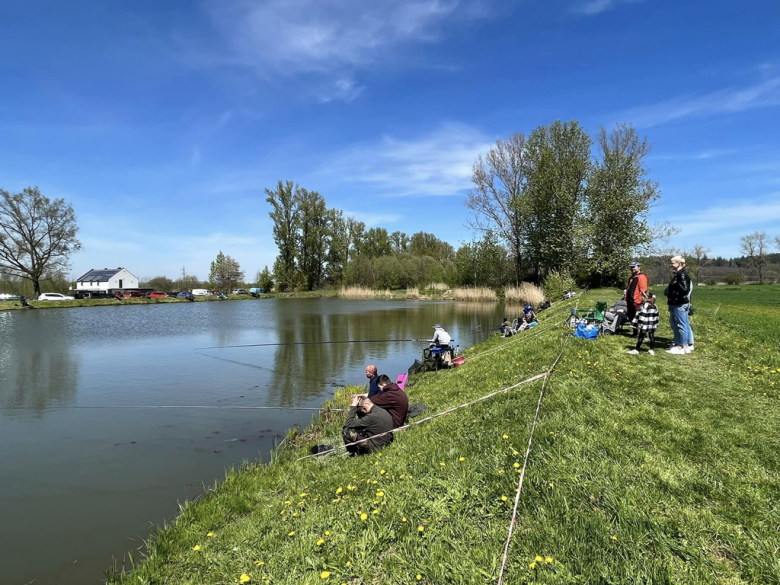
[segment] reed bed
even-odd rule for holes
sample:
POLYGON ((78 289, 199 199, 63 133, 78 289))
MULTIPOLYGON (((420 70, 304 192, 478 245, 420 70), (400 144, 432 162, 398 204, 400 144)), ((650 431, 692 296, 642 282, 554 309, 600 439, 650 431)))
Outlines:
POLYGON ((543 289, 538 286, 528 282, 524 282, 517 286, 509 286, 505 288, 505 299, 507 304, 517 304, 530 305, 535 308, 540 306, 546 299, 543 289))
POLYGON ((344 298, 357 299, 391 298, 394 297, 389 289, 380 290, 376 290, 369 287, 361 286, 350 286, 348 287, 342 287, 339 296, 344 298))
POLYGON ((406 289, 406 293, 405 297, 408 299, 417 299, 420 297, 420 293, 418 287, 409 287, 406 289))
POLYGON ((494 290, 486 287, 459 287, 454 290, 454 298, 456 301, 487 302, 494 302, 498 301, 498 297, 494 290))
POLYGON ((449 290, 450 287, 445 283, 439 282, 434 282, 436 283, 431 283, 429 284, 425 287, 423 288, 430 289, 440 291, 445 291, 449 290))

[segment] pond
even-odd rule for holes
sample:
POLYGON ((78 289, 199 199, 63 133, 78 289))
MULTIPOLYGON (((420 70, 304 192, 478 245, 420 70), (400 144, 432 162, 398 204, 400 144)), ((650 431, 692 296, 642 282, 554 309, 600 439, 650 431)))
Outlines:
POLYGON ((120 306, 0 312, 0 548, 2 559, 0 584, 79 585, 102 582, 104 570, 141 548, 152 527, 176 516, 179 501, 194 498, 223 477, 226 468, 250 459, 268 461, 273 447, 293 425, 307 426, 314 412, 297 410, 246 410, 230 408, 178 408, 184 406, 268 406, 317 408, 340 385, 365 383, 364 366, 371 362, 395 379, 420 355, 425 343, 405 342, 382 343, 378 340, 431 337, 433 323, 442 323, 463 349, 485 338, 504 316, 500 305, 322 299, 276 299, 244 301, 120 306), (265 343, 298 344, 214 349, 219 346, 265 343), (361 344, 320 342, 372 340, 361 344))

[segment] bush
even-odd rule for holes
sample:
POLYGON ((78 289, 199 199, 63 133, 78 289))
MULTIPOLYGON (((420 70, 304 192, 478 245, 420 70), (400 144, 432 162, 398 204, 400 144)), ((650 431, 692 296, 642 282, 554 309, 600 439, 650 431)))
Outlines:
POLYGON ((574 280, 569 274, 564 272, 552 271, 548 275, 544 282, 544 293, 547 299, 553 302, 562 300, 564 291, 574 290, 577 286, 574 280))
POLYGON ((717 285, 717 280, 713 278, 710 278, 706 280, 705 284, 709 286, 713 286, 717 285))
POLYGON ((740 273, 730 273, 726 278, 726 282, 730 285, 737 285, 741 284, 744 280, 744 275, 740 273))

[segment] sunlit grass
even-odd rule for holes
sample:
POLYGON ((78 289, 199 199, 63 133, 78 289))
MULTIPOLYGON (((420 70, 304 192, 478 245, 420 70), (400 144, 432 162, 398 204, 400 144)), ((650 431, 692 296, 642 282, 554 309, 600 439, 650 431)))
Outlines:
MULTIPOLYGON (((776 347, 766 340, 780 331, 780 313, 754 315, 737 307, 778 302, 779 286, 768 297, 752 297, 749 289, 728 304, 742 320, 726 323, 713 313, 718 297, 695 296, 702 309, 694 316, 696 352, 687 356, 667 355, 662 342, 671 337, 664 305, 656 357, 626 355, 634 340, 619 335, 588 341, 566 338, 562 361, 548 384, 509 555, 506 583, 779 583, 780 447, 776 433, 780 423, 780 367, 776 347)), ((329 414, 330 424, 319 418, 302 436, 292 432, 270 466, 251 464, 232 472, 199 502, 184 504, 180 518, 154 535, 147 559, 131 575, 109 577, 111 584, 238 583, 244 574, 250 583, 449 584, 495 583, 521 465, 541 385, 534 383, 398 434, 393 445, 371 457, 351 458, 341 454, 297 462, 314 443, 340 444, 341 414, 329 414)), ((553 327, 577 301, 580 309, 619 296, 619 290, 595 291, 541 313, 540 334, 526 332, 506 340, 495 336, 467 353, 466 365, 454 370, 427 374, 409 390, 412 402, 423 401, 436 413, 515 383, 546 369, 561 350, 563 328, 553 327)), ((340 390, 334 402, 342 405, 352 390, 340 390)))

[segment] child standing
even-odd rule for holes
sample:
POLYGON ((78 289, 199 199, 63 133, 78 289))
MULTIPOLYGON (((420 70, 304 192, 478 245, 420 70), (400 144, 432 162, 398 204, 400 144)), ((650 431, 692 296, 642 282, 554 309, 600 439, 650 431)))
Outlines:
POLYGON ((656 305, 656 296, 646 291, 642 292, 643 302, 636 315, 633 321, 633 325, 638 333, 637 343, 635 349, 626 352, 631 355, 639 355, 639 349, 646 337, 649 339, 649 354, 654 356, 654 335, 659 323, 659 312, 656 305))

